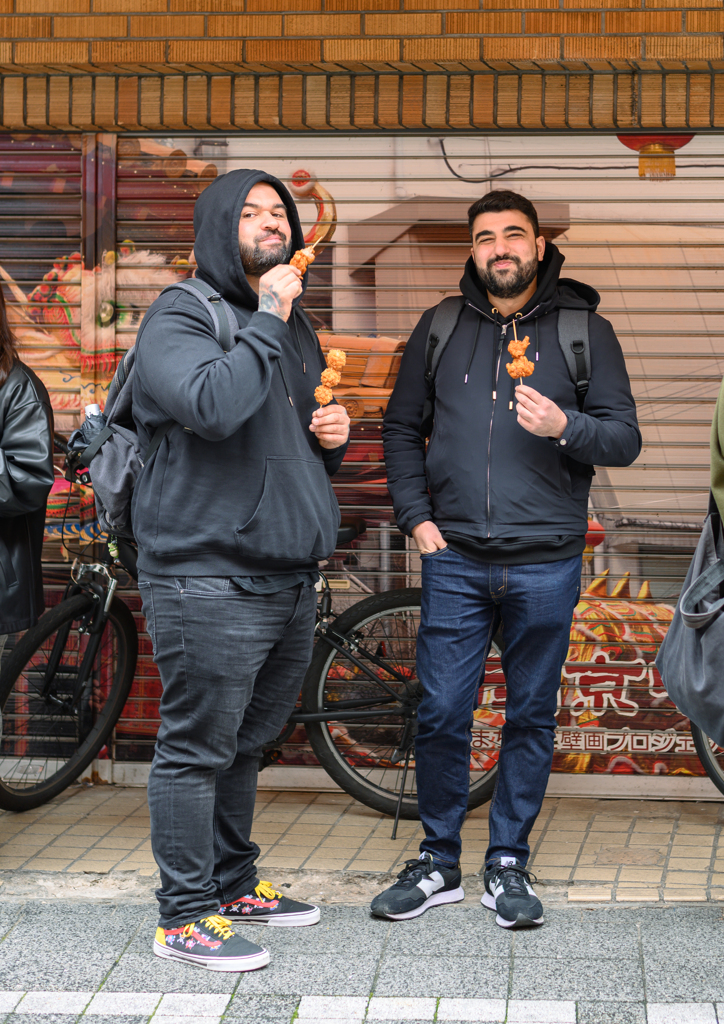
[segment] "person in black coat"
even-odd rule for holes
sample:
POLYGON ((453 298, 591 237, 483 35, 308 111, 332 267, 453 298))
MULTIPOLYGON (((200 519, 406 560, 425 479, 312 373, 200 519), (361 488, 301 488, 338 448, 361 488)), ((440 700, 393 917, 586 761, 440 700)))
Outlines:
POLYGON ((41 555, 47 499, 53 483, 53 419, 49 396, 43 383, 17 356, 15 341, 8 324, 4 299, 0 289, 0 656, 8 634, 24 630, 34 625, 44 609, 41 563, 41 555))

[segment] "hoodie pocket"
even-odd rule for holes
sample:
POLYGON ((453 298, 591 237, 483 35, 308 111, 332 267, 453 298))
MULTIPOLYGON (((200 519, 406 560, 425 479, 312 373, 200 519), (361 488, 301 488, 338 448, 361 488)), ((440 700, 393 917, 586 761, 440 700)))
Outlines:
POLYGON ((323 463, 317 461, 273 456, 267 457, 262 495, 253 515, 236 533, 237 546, 240 554, 246 558, 301 562, 328 558, 335 548, 340 518, 339 507, 323 463))

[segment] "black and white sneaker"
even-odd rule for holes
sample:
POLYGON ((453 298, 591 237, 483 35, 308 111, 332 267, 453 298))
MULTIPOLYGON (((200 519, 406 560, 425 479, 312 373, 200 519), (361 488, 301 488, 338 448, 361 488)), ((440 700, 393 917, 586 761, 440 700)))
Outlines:
POLYGON ((497 912, 496 923, 505 928, 533 927, 543 924, 543 908, 530 883, 536 879, 513 857, 501 857, 487 867, 484 874, 485 892, 480 901, 486 907, 497 912))
POLYGON ((371 911, 374 915, 394 920, 403 920, 417 917, 430 908, 438 905, 463 901, 465 892, 461 886, 461 872, 458 865, 454 868, 436 867, 430 852, 425 852, 416 860, 408 860, 392 886, 374 898, 371 904, 371 911))

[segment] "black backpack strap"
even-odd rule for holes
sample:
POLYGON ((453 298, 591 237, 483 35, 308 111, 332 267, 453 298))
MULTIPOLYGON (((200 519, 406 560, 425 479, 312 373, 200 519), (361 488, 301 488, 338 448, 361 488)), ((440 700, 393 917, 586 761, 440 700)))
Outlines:
POLYGON ((569 309, 560 309, 558 316, 558 333, 559 343, 571 378, 575 385, 578 408, 582 412, 589 388, 591 372, 591 365, 589 331, 589 310, 569 309))
POLYGON ((158 426, 154 434, 141 462, 141 465, 144 466, 158 449, 162 441, 173 425, 172 421, 158 426))
POLYGON ((190 278, 169 286, 163 291, 167 291, 171 288, 184 290, 195 296, 208 310, 214 323, 217 340, 225 353, 229 352, 232 346, 231 341, 233 335, 239 327, 233 311, 220 294, 210 285, 198 278, 190 278))
POLYGON ((428 394, 425 400, 420 429, 421 437, 426 438, 431 433, 434 410, 435 378, 440 361, 466 302, 462 295, 445 297, 438 305, 432 319, 425 347, 425 378, 428 388, 428 394))

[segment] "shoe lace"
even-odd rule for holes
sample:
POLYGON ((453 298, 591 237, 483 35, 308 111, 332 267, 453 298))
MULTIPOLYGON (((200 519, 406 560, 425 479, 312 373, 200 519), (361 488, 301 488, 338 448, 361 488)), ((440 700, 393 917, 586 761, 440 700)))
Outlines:
POLYGON ((533 882, 538 882, 536 876, 521 866, 510 866, 499 869, 496 873, 496 877, 500 879, 504 887, 505 892, 514 895, 527 895, 526 882, 532 885, 533 882))
POLYGON ((282 893, 274 889, 270 882, 261 879, 259 883, 255 888, 255 892, 260 898, 271 899, 278 899, 282 898, 282 893))
POLYGON ((406 860, 404 868, 400 871, 397 877, 400 882, 410 887, 414 886, 423 875, 429 875, 434 868, 432 861, 426 858, 425 860, 415 859, 406 860))
MULTIPOLYGON (((230 925, 232 924, 231 920, 220 915, 212 915, 203 919, 203 923, 211 930, 220 936, 225 940, 230 938, 235 934, 230 925)), ((185 927, 183 933, 185 937, 190 936, 193 931, 194 925, 193 923, 185 927), (188 929, 192 930, 187 932, 188 929)))

